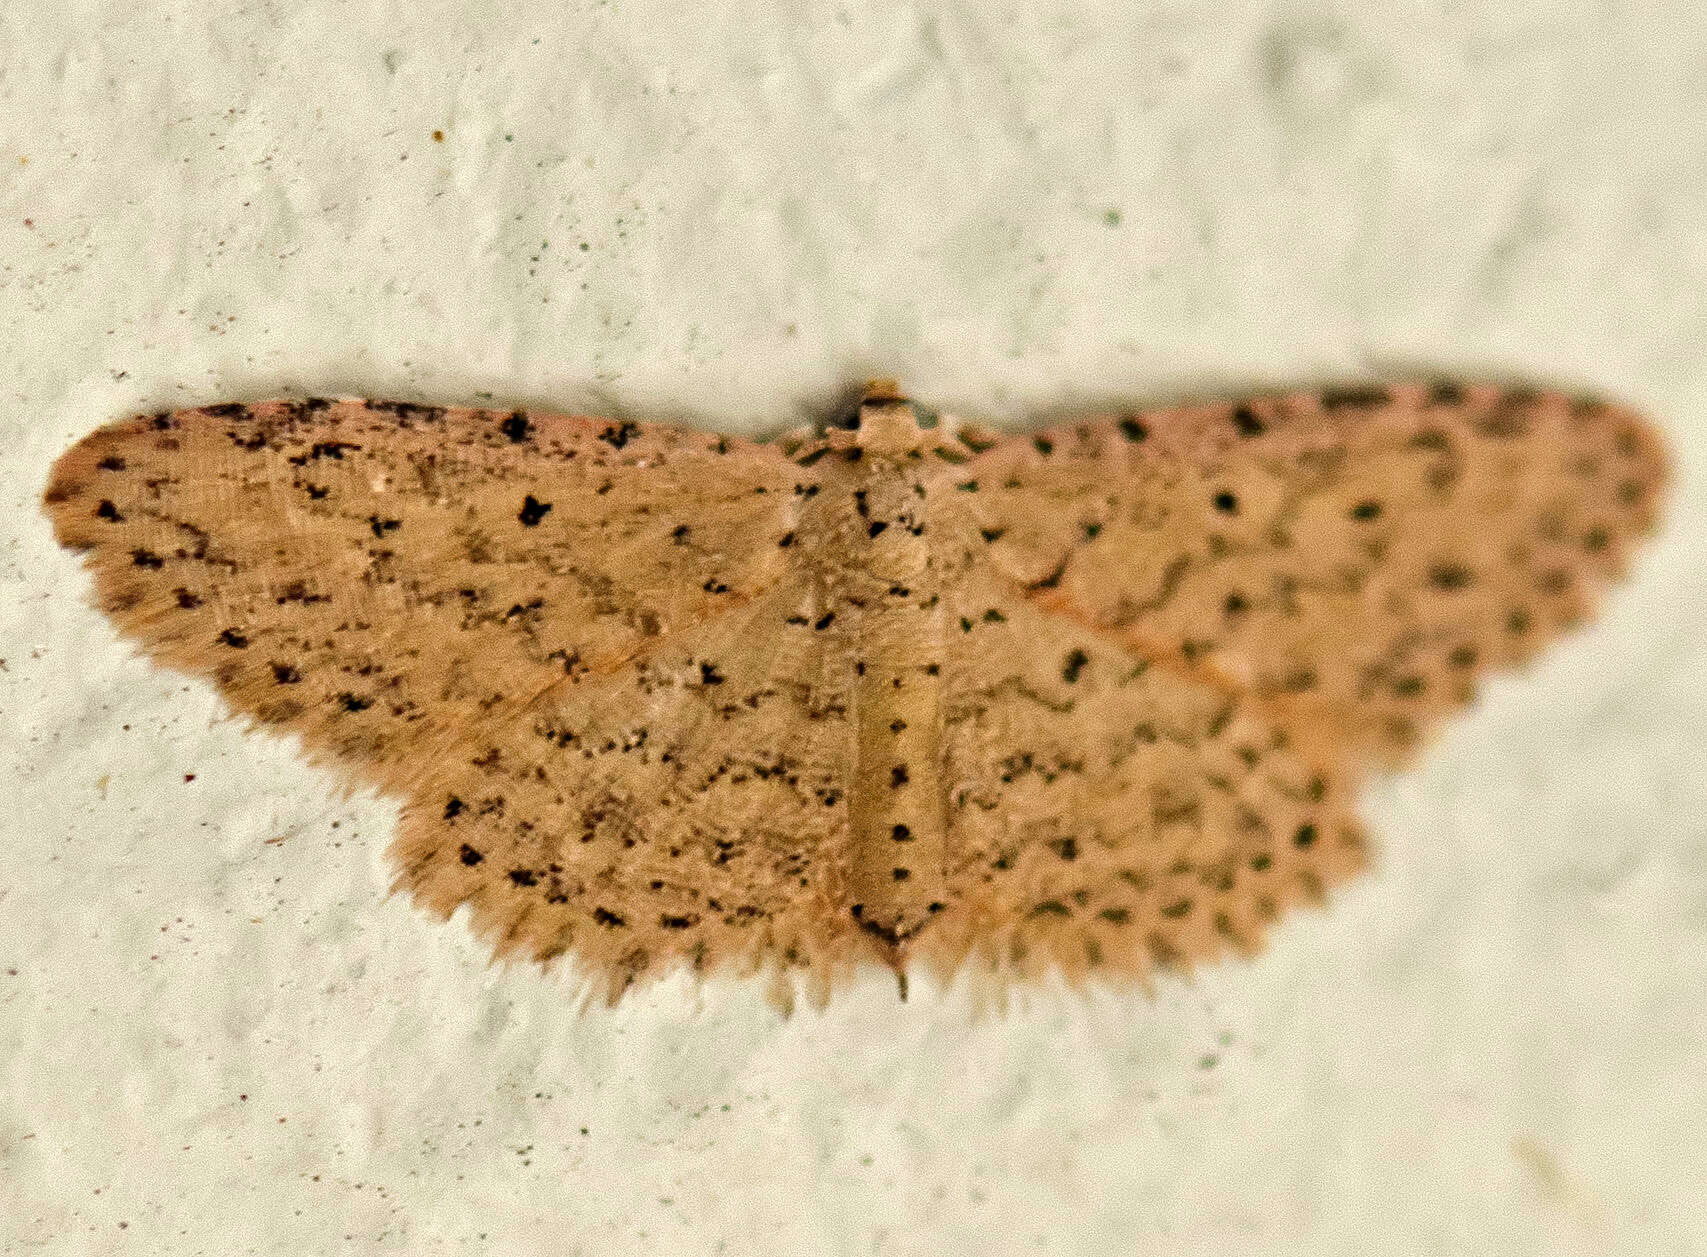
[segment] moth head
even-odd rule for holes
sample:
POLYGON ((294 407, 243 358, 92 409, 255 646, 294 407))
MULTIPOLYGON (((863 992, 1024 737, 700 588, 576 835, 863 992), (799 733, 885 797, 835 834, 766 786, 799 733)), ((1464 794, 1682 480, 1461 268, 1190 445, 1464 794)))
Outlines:
POLYGON ((869 454, 878 456, 901 457, 922 447, 926 442, 917 408, 898 388, 894 380, 880 379, 868 381, 857 405, 846 424, 853 438, 851 442, 869 454))

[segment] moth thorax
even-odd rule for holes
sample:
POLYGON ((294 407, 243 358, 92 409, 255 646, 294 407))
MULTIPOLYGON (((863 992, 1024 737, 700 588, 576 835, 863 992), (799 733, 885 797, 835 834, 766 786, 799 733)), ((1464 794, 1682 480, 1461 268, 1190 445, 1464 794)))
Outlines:
POLYGON ((900 398, 876 397, 866 399, 859 407, 856 438, 858 446, 870 456, 901 458, 922 447, 926 438, 918 422, 917 412, 911 402, 900 398))

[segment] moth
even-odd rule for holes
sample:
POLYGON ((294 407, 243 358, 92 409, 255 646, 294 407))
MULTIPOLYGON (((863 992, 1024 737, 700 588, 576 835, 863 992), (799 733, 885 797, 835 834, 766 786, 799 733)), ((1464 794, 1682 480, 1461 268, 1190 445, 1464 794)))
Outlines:
POLYGON ((611 995, 675 966, 794 975, 820 996, 859 965, 1134 976, 1256 947, 1270 921, 1361 868, 1368 852, 1353 796, 1367 773, 1401 764, 1490 670, 1519 663, 1585 615, 1655 521, 1668 463, 1657 434, 1627 409, 1558 392, 1436 382, 1365 386, 1105 414, 1008 437, 931 413, 879 380, 844 423, 764 444, 662 423, 361 400, 232 403, 140 416, 101 428, 59 458, 44 498, 60 542, 85 554, 101 609, 160 664, 209 679, 254 724, 297 737, 315 763, 402 800, 394 886, 440 917, 461 908, 498 955, 573 963, 611 995))

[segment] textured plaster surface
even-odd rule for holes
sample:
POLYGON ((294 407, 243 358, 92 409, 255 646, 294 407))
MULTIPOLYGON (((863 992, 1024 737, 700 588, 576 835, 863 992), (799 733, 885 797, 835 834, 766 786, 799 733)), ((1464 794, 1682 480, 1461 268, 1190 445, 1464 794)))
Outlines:
POLYGON ((1707 1211, 1707 558, 1707 22, 1694 0, 936 5, 187 4, 38 0, 0 10, 0 1253, 54 1253, 1707 1253, 1707 1211), (127 412, 297 392, 553 406, 757 433, 822 416, 866 373, 896 374, 931 402, 1011 428, 1107 399, 1133 402, 1421 369, 1592 386, 1645 407, 1674 440, 1679 474, 1669 520, 1603 618, 1520 676, 1502 681, 1415 769, 1369 792, 1377 867, 1318 911, 1289 919, 1262 956, 1135 992, 1036 990, 999 1009, 917 983, 903 1005, 886 975, 787 1019, 745 984, 670 982, 587 1012, 534 969, 490 969, 460 920, 439 926, 385 893, 393 803, 340 797, 283 742, 241 734, 207 686, 147 667, 85 601, 88 582, 36 506, 50 460, 90 428, 127 412))

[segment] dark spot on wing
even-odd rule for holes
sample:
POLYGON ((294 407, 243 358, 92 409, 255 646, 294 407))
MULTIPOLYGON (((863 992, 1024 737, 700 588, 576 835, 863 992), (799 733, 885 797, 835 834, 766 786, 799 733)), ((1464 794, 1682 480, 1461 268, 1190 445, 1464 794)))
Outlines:
POLYGON ((1371 386, 1328 389, 1320 394, 1321 407, 1327 411, 1371 409, 1390 404, 1393 398, 1387 388, 1371 386))
POLYGON ((1052 589, 1058 587, 1064 575, 1067 564, 1067 559, 1063 558, 1050 573, 1027 586, 1028 590, 1052 589))
POLYGON ((1249 405, 1242 404, 1234 408, 1231 415, 1231 421, 1238 434, 1245 437, 1254 437, 1262 434, 1265 430, 1265 426, 1249 405))
POLYGON ((525 496, 524 501, 517 517, 522 524, 530 527, 538 525, 544 517, 552 508, 552 504, 548 502, 541 502, 530 494, 525 496))
POLYGON ((641 428, 633 421, 624 421, 619 424, 608 427, 600 433, 599 439, 607 443, 614 449, 620 450, 632 439, 641 435, 641 428))

